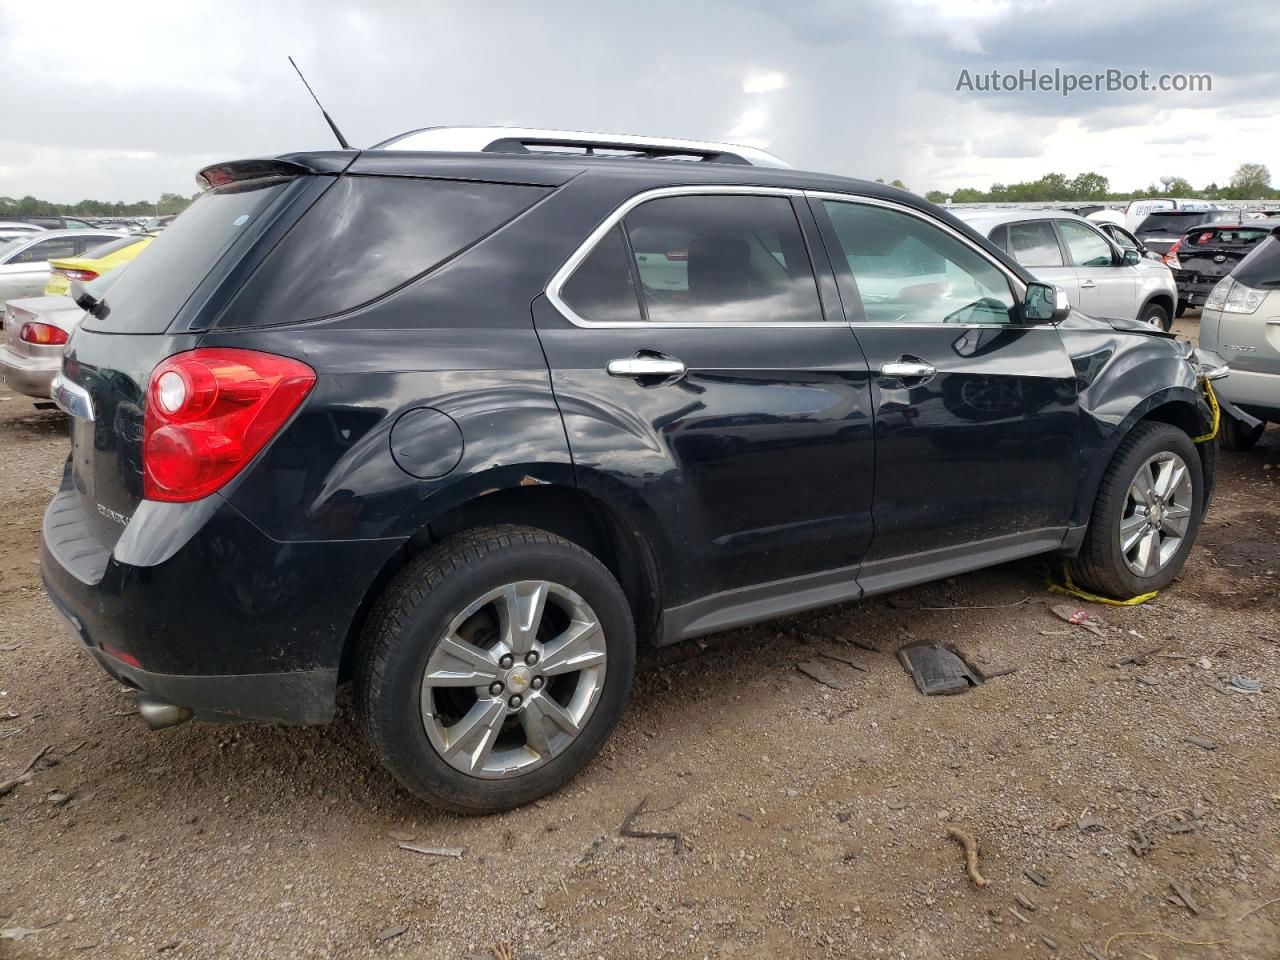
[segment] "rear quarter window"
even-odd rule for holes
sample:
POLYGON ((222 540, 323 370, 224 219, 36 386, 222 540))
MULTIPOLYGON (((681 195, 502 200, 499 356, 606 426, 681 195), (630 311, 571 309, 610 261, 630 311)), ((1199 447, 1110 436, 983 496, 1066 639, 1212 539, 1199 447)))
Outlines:
POLYGON ((255 270, 218 321, 220 327, 278 325, 328 317, 358 308, 420 277, 493 232, 547 194, 548 188, 483 182, 350 175, 340 178, 304 215, 255 270))
POLYGON ((1280 239, 1273 235, 1260 243, 1240 262, 1231 275, 1237 282, 1256 289, 1273 289, 1280 288, 1280 239))

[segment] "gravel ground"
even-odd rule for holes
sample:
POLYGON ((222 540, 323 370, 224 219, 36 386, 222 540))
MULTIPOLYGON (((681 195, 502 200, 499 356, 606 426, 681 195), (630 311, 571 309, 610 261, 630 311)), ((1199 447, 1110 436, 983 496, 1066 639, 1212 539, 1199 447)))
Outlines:
POLYGON ((1218 496, 1181 581, 1143 607, 1088 607, 1103 623, 1098 636, 1060 620, 1037 563, 1012 564, 882 598, 731 632, 642 656, 634 693, 617 733, 600 758, 559 794, 504 816, 464 819, 424 808, 395 786, 361 738, 346 696, 334 724, 321 730, 192 724, 152 734, 132 712, 131 698, 74 645, 41 592, 37 563, 39 520, 65 457, 65 421, 0 391, 0 780, 13 776, 47 745, 30 781, 0 800, 0 957, 204 958, 677 958, 1280 957, 1280 542, 1280 431, 1273 428, 1253 452, 1223 455, 1218 496), (922 698, 893 655, 914 639, 952 643, 988 674, 1013 669, 958 697, 922 698), (970 883, 952 826, 977 837, 986 889, 970 883), (620 837, 622 821, 647 797, 635 829, 679 832, 682 850, 670 839, 620 837), (437 858, 399 849, 400 842, 465 848, 461 858, 437 858), (818 659, 840 689, 823 686, 795 668, 818 659), (1164 642, 1161 653, 1123 668, 1111 663, 1164 642), (1229 690, 1233 675, 1261 680, 1256 695, 1229 690), (821 653, 856 657, 862 672, 821 653), (872 641, 874 653, 842 641, 872 641))

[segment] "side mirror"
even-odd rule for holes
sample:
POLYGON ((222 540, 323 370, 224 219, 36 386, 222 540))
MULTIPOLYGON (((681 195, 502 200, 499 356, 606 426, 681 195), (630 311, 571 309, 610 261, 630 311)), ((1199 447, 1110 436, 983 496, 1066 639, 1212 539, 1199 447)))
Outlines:
POLYGON ((1039 282, 1032 282, 1028 284, 1022 307, 1024 320, 1029 323, 1058 323, 1067 317, 1071 309, 1065 291, 1051 284, 1039 282))
POLYGON ((1141 253, 1137 250, 1128 248, 1123 251, 1122 261, 1124 265, 1129 266, 1137 265, 1141 261, 1142 257, 1141 253))

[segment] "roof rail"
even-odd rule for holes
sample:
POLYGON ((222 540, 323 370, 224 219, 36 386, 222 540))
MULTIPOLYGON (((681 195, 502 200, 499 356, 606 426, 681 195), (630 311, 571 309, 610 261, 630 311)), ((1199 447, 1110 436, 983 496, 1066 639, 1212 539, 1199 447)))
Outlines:
POLYGON ((407 150, 432 152, 546 153, 550 154, 570 152, 594 156, 617 156, 659 159, 677 159, 782 168, 792 166, 776 156, 754 147, 722 143, 616 134, 508 127, 432 127, 406 132, 375 145, 372 149, 407 150))

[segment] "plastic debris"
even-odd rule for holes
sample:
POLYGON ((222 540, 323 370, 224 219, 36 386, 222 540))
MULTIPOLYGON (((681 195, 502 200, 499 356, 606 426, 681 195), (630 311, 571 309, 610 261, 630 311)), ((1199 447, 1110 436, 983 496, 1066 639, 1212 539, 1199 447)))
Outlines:
POLYGON ((899 660, 911 675, 921 693, 927 695, 948 695, 966 692, 971 687, 981 683, 982 679, 961 657, 949 650, 936 644, 917 644, 901 648, 897 654, 899 660))

